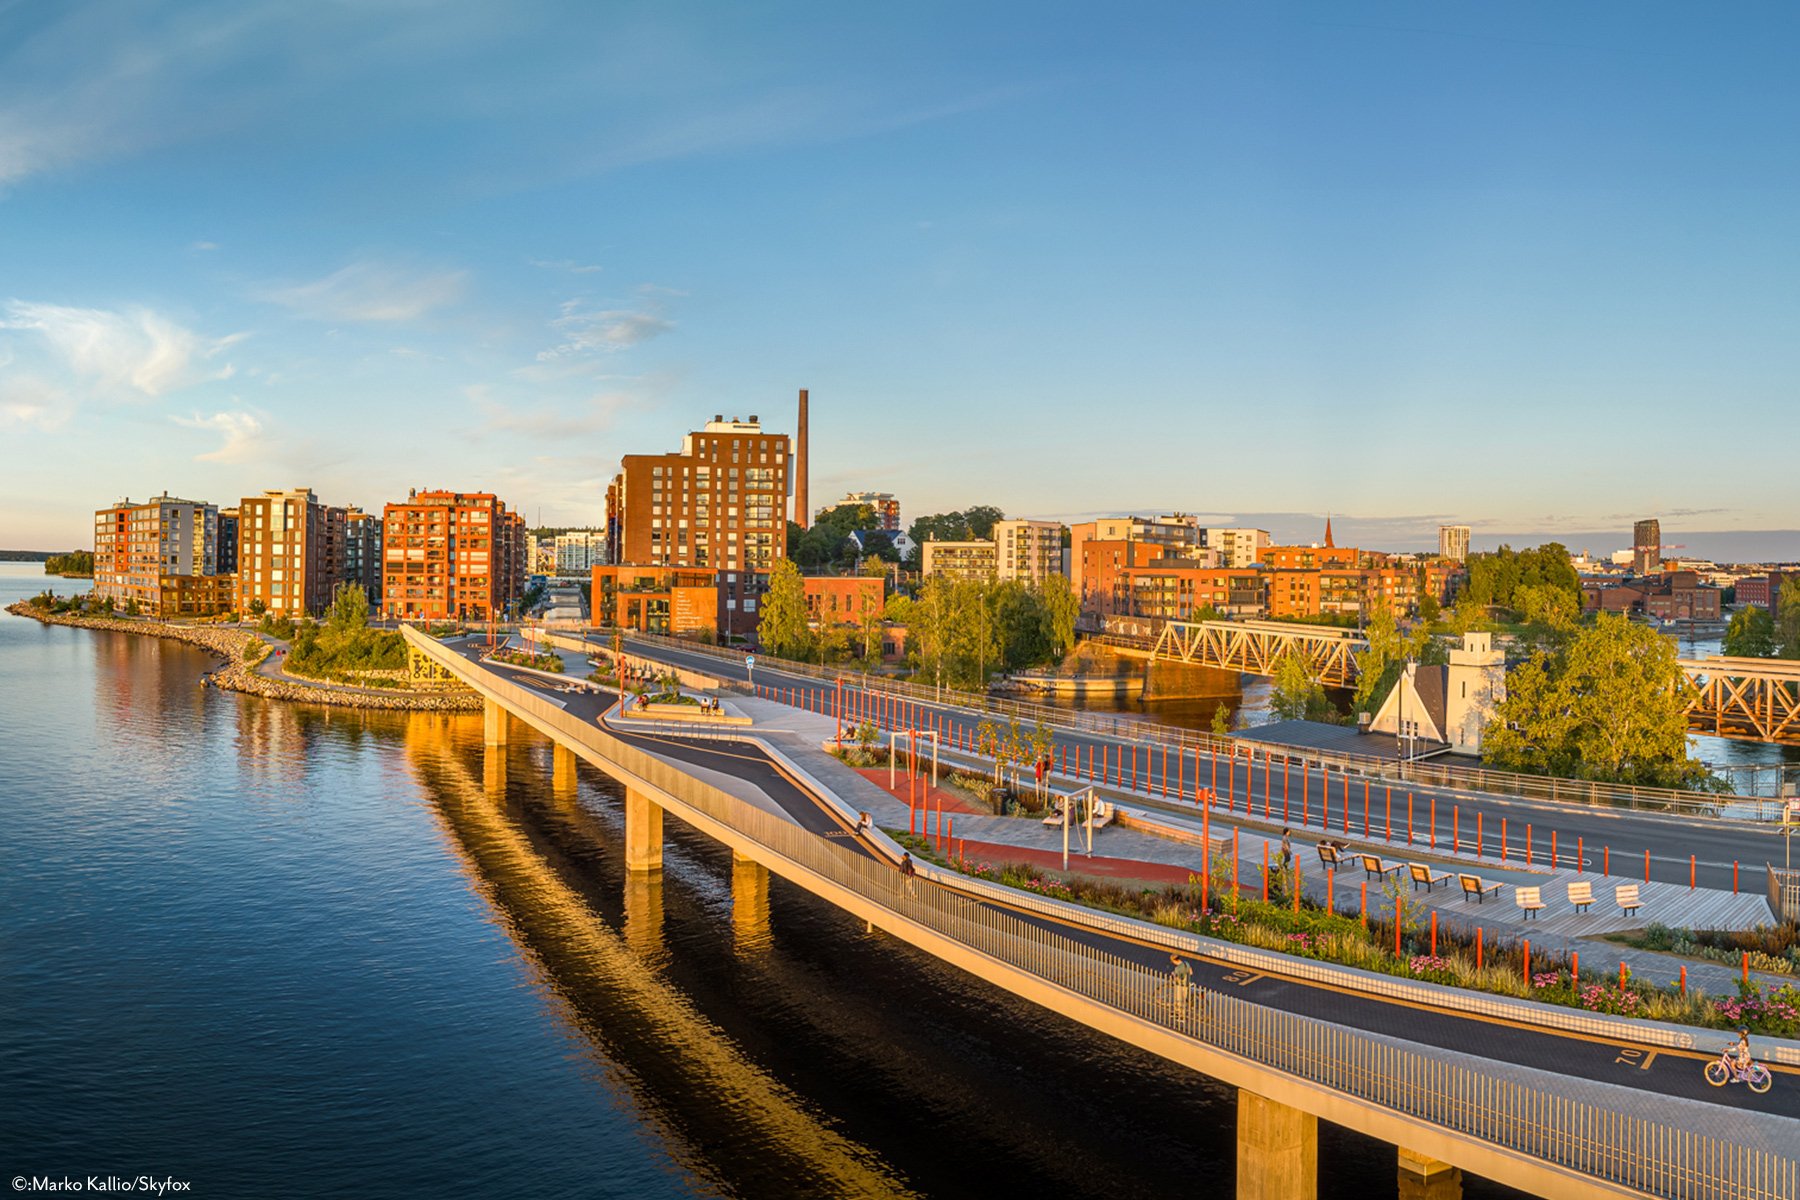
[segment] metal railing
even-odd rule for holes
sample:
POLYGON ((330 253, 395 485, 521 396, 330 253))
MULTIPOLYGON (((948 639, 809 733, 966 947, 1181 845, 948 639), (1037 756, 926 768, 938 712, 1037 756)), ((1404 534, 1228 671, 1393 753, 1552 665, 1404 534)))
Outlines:
POLYGON ((1776 868, 1771 863, 1767 868, 1768 903, 1772 912, 1780 922, 1800 925, 1800 870, 1776 868))
MULTIPOLYGON (((1281 747, 1276 755, 1285 762, 1371 780, 1595 807, 1616 807, 1708 817, 1724 816, 1764 823, 1781 819, 1782 802, 1775 798, 1620 785, 1457 766, 1426 760, 1398 761, 1295 747, 1281 747)), ((1080 711, 1006 698, 959 692, 812 664, 758 656, 771 669, 828 682, 842 681, 869 691, 926 703, 963 709, 971 714, 1012 718, 1058 730, 1216 754, 1254 757, 1270 748, 1268 744, 1134 718, 1080 711)), ((662 635, 628 632, 628 638, 715 658, 742 668, 743 652, 662 635)), ((727 679, 726 685, 742 691, 743 680, 727 679)))
MULTIPOLYGON (((1784 1153, 1696 1132, 1672 1113, 1667 1120, 1641 1116, 1596 1098, 1679 1105, 1522 1067, 1495 1074, 1474 1058, 1431 1050, 1195 987, 1176 987, 1166 973, 1105 951, 963 895, 935 887, 914 888, 890 866, 843 848, 686 773, 685 769, 620 741, 520 688, 490 676, 483 685, 540 726, 605 755, 617 769, 661 788, 679 817, 690 809, 701 829, 716 825, 761 848, 765 865, 828 898, 842 891, 1059 989, 1236 1058, 1410 1118, 1595 1179, 1681 1200, 1775 1200, 1800 1190, 1800 1161, 1784 1153)), ((427 650, 449 659, 452 653, 434 645, 427 650)))

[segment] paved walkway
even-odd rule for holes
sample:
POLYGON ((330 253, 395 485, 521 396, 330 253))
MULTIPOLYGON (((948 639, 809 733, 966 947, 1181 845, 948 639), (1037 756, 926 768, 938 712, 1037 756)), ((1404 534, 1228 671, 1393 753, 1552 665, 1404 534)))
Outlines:
MULTIPOLYGON (((1639 881, 1645 905, 1636 919, 1607 914, 1614 886, 1630 879, 1526 867, 1416 846, 1409 857, 1404 848, 1352 841, 1397 862, 1433 863, 1439 872, 1474 868, 1484 879, 1508 884, 1500 897, 1478 904, 1441 885, 1433 892, 1407 890, 1408 903, 1437 911, 1441 925, 1471 932, 1478 926, 1493 942, 1530 940, 1535 949, 1584 955, 1592 970, 1615 969, 1622 960, 1639 978, 1672 984, 1686 966, 1689 986, 1720 994, 1734 991, 1742 970, 1711 960, 1686 959, 1597 940, 1600 934, 1643 927, 1657 919, 1674 927, 1747 928, 1770 921, 1763 897, 1639 881), (1542 887, 1547 909, 1536 919, 1526 921, 1511 900, 1510 888, 1521 884, 1542 887), (1589 914, 1576 915, 1566 899, 1566 883, 1579 880, 1592 882, 1597 900, 1589 914), (1685 914, 1696 911, 1705 919, 1692 925, 1685 914)), ((885 828, 905 828, 913 814, 904 799, 822 750, 838 728, 834 720, 772 701, 737 696, 732 703, 756 722, 757 731, 775 742, 885 828)), ((1199 845, 1132 829, 1108 827, 1095 836, 1095 855, 1108 861, 1102 869, 1089 871, 1087 855, 1070 854, 1073 873, 1182 882, 1203 865, 1199 845), (1115 864, 1135 863, 1138 876, 1115 864)), ((1008 851, 1043 868, 1061 870, 1062 830, 1038 820, 959 811, 954 820, 954 835, 996 862, 1008 860, 1008 851)), ((1259 891, 1264 844, 1272 860, 1279 848, 1279 832, 1241 819, 1215 815, 1210 831, 1216 845, 1239 833, 1239 875, 1246 892, 1259 891)), ((1371 911, 1389 904, 1380 886, 1354 868, 1334 875, 1334 900, 1340 911, 1359 912, 1363 882, 1368 882, 1371 911)), ((1325 876, 1313 846, 1322 831, 1296 828, 1292 843, 1301 863, 1303 888, 1313 899, 1324 900, 1325 876)), ((1197 835, 1202 824, 1195 814, 1157 812, 1158 821, 1183 822, 1197 835)), ((1795 978, 1752 971, 1753 978, 1770 983, 1792 982, 1795 978)), ((1128 807, 1142 800, 1121 795, 1128 807)))

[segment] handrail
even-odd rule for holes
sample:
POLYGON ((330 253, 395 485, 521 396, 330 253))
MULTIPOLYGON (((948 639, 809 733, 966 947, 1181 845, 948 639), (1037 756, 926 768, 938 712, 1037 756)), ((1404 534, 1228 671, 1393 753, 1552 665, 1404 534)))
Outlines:
MULTIPOLYGON (((1773 1200, 1794 1195, 1800 1184, 1800 1161, 1782 1150, 1697 1133, 1679 1111, 1695 1103, 1658 1097, 1668 1119, 1644 1117, 1598 1099, 1626 1095, 1619 1089, 1519 1067, 1496 1073, 1471 1056, 1414 1049, 1403 1042, 1201 989, 1172 991, 1169 976, 963 895, 936 887, 908 890, 893 868, 838 846, 563 712, 522 688, 483 672, 480 688, 496 693, 543 730, 556 730, 607 758, 615 769, 660 787, 678 811, 685 808, 760 848, 765 865, 788 877, 815 877, 1002 965, 1243 1063, 1255 1064, 1379 1108, 1593 1179, 1683 1200, 1773 1200)), ((409 640, 464 671, 470 666, 446 648, 415 634, 409 640)), ((1750 1137, 1753 1122, 1742 1121, 1743 1138, 1750 1137)))
MULTIPOLYGON (((1380 782, 1393 781, 1454 791, 1477 792, 1566 804, 1672 812, 1701 817, 1721 817, 1729 807, 1733 818, 1759 823, 1779 821, 1783 809, 1780 799, 1736 794, 1713 794, 1496 771, 1418 759, 1402 762, 1296 747, 1282 747, 1276 755, 1284 761, 1380 782)), ((1116 717, 991 696, 934 689, 925 685, 760 655, 774 669, 827 682, 842 680, 873 691, 986 715, 1016 717, 1066 731, 1161 745, 1211 754, 1255 756, 1263 743, 1127 717, 1116 717)), ((742 664, 742 652, 662 635, 627 631, 628 638, 742 664)))

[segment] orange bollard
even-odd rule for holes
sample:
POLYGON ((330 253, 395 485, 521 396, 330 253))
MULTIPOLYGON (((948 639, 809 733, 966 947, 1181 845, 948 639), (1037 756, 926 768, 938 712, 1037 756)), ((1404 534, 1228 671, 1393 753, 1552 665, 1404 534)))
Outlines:
POLYGON ((1432 796, 1429 803, 1429 844, 1432 849, 1436 849, 1436 797, 1432 796))
POLYGON ((1685 995, 1687 988, 1687 968, 1683 965, 1680 969, 1679 986, 1681 994, 1685 995))
POLYGON ((1239 831, 1234 828, 1232 838, 1232 882, 1234 898, 1241 900, 1241 886, 1239 878, 1239 831))
POLYGON ((1733 870, 1733 895, 1738 894, 1739 888, 1739 862, 1734 859, 1733 870))
POLYGON ((1525 982, 1529 986, 1531 981, 1530 958, 1530 943, 1529 939, 1525 939, 1523 945, 1523 970, 1525 982))
POLYGON ((1262 901, 1267 904, 1269 896, 1269 857, 1268 842, 1265 838, 1263 842, 1262 893, 1262 901))
POLYGON ((1502 863, 1507 862, 1508 846, 1508 827, 1507 818, 1503 817, 1501 829, 1501 851, 1500 858, 1502 863))
POLYGON ((1397 894, 1395 901, 1395 941, 1394 952, 1397 959, 1402 953, 1401 938, 1404 897, 1397 894))
POLYGON ((1742 961, 1742 979, 1745 984, 1749 984, 1749 961, 1748 956, 1749 952, 1747 950, 1743 952, 1742 961))
POLYGON ((1571 952, 1571 968, 1572 986, 1579 987, 1579 956, 1578 952, 1571 952))
POLYGON ((1691 854, 1690 859, 1690 891, 1694 890, 1696 885, 1697 867, 1697 857, 1691 854))
POLYGON ((1393 839, 1392 818, 1392 788, 1389 784, 1385 789, 1385 840, 1391 844, 1393 839))
POLYGON ((1438 912, 1434 909, 1431 914, 1430 935, 1430 953, 1433 958, 1437 956, 1438 912))
POLYGON ((1528 866, 1532 864, 1533 858, 1533 829, 1532 824, 1528 821, 1527 828, 1526 861, 1528 866))
POLYGON ((1622 993, 1626 989, 1627 973, 1626 964, 1621 960, 1619 967, 1619 989, 1622 993))
POLYGON ((1551 869, 1554 871, 1559 866, 1559 858, 1557 841, 1558 837, 1557 831, 1553 830, 1551 841, 1551 869))
POLYGON ((1301 888, 1300 865, 1298 857, 1296 855, 1293 867, 1293 911, 1297 914, 1300 910, 1300 898, 1301 888))
POLYGON ((1477 859, 1484 854, 1485 847, 1484 830, 1484 814, 1478 811, 1477 818, 1477 846, 1475 852, 1477 859))
POLYGON ((1368 917, 1368 890, 1366 879, 1361 886, 1361 921, 1363 928, 1367 929, 1368 917))
POLYGON ((1414 801, 1413 794, 1409 792, 1407 798, 1407 845, 1412 846, 1414 838, 1414 801))
POLYGON ((1476 965, 1479 970, 1484 966, 1484 931, 1482 927, 1476 926, 1476 965))
POLYGON ((1584 872, 1585 857, 1584 852, 1584 839, 1583 835, 1578 835, 1578 844, 1576 860, 1576 871, 1579 875, 1584 872))
POLYGON ((1363 835, 1366 840, 1370 835, 1370 781, 1365 778, 1364 791, 1364 810, 1363 835))
POLYGON ((1603 847, 1603 875, 1610 875, 1610 846, 1608 845, 1603 847))
POLYGON ((1460 805, 1453 805, 1453 853, 1460 853, 1461 849, 1460 845, 1459 814, 1460 805))
POLYGON ((1326 871, 1326 892, 1327 908, 1329 912, 1335 913, 1335 870, 1328 867, 1326 871))

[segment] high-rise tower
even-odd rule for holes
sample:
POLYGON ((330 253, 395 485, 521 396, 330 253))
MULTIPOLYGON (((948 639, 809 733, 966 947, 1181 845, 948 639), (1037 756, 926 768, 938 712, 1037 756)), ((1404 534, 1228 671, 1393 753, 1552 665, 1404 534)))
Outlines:
POLYGON ((793 520, 803 528, 809 528, 811 521, 808 494, 808 416, 809 398, 807 389, 800 389, 798 397, 798 414, 795 443, 794 472, 794 510, 793 520))

